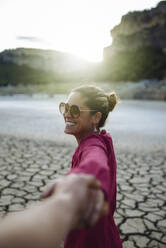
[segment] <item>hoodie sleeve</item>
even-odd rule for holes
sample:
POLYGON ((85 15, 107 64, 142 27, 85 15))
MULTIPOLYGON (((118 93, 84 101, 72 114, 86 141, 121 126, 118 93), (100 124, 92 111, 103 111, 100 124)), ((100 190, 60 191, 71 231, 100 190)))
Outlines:
POLYGON ((95 176, 101 183, 102 190, 104 191, 105 197, 107 199, 108 199, 110 187, 110 170, 108 161, 108 157, 106 149, 102 143, 100 144, 101 143, 97 144, 91 144, 87 145, 87 144, 83 146, 78 156, 79 156, 78 161, 78 166, 75 167, 70 169, 69 174, 72 173, 80 173, 89 174, 95 176))

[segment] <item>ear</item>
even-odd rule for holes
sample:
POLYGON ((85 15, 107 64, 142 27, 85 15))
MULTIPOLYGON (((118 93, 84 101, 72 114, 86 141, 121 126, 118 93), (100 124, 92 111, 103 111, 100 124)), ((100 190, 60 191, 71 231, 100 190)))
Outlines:
POLYGON ((100 112, 98 112, 94 114, 93 117, 93 122, 96 126, 97 125, 102 117, 102 113, 100 112))

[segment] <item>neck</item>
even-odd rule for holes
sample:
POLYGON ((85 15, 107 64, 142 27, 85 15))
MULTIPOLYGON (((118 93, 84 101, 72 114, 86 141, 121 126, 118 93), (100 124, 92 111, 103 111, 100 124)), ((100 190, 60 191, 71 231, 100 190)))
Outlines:
POLYGON ((78 144, 79 145, 82 140, 83 140, 91 134, 94 133, 98 133, 100 132, 95 132, 91 130, 92 131, 90 131, 87 133, 76 135, 75 136, 76 139, 78 144))

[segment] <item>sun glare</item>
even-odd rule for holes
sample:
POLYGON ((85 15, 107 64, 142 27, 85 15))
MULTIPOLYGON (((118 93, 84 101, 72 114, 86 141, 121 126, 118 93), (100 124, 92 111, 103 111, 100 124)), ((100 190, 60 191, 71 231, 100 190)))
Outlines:
POLYGON ((65 8, 63 6, 59 8, 59 12, 57 11, 54 15, 53 10, 57 8, 55 7, 45 12, 45 28, 46 32, 45 35, 45 39, 48 43, 49 40, 49 47, 56 50, 61 50, 67 52, 72 53, 81 57, 85 59, 94 61, 98 61, 102 60, 103 46, 109 45, 111 41, 109 33, 109 26, 107 26, 103 17, 102 12, 99 8, 95 8, 95 12, 90 6, 88 9, 86 4, 79 4, 73 5, 68 4, 65 8), (52 16, 50 19, 50 15, 52 16))
POLYGON ((5 29, 3 25, 1 39, 0 50, 17 47, 29 47, 58 50, 74 54, 88 60, 94 61, 98 61, 102 60, 103 48, 111 44, 110 29, 119 23, 122 15, 127 13, 131 9, 142 9, 156 3, 156 0, 147 1, 141 0, 137 3, 132 0, 121 2, 118 0, 113 3, 109 0, 69 0, 60 0, 62 1, 54 0, 31 0, 27 1, 23 0, 5 0, 2 5, 0 1, 0 21, 1 25, 5 22, 5 29), (11 17, 6 19, 6 15, 11 17))

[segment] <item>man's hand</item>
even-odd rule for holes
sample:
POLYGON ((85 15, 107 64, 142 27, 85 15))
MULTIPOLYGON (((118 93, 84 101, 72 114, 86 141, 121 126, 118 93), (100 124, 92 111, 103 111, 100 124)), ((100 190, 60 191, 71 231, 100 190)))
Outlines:
POLYGON ((104 215, 108 214, 108 207, 106 202, 104 202, 104 195, 100 188, 100 182, 96 180, 93 176, 89 175, 79 174, 72 174, 56 180, 55 183, 50 186, 47 191, 43 193, 42 198, 46 198, 55 196, 62 199, 62 197, 67 200, 70 212, 71 210, 71 215, 73 212, 73 228, 83 228, 88 227, 96 223, 99 218, 104 215))
POLYGON ((0 247, 7 248, 47 248, 54 248, 58 246, 61 241, 69 232, 75 228, 90 226, 96 222, 106 211, 103 210, 104 199, 102 191, 100 189, 100 184, 93 176, 85 175, 76 175, 72 174, 64 177, 56 182, 56 184, 51 189, 51 193, 46 194, 50 196, 43 201, 23 211, 9 215, 0 222, 0 247))

